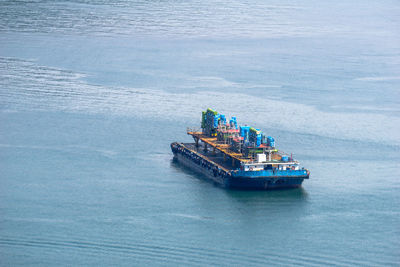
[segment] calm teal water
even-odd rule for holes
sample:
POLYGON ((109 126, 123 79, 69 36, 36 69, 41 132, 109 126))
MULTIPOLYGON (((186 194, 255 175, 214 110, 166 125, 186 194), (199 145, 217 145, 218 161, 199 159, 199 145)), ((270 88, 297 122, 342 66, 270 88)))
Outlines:
POLYGON ((275 1, 97 1, 1 1, 0 9, 0 265, 74 266, 78 265, 181 266, 398 266, 400 262, 400 71, 400 4, 396 1, 365 2, 275 1), (169 144, 174 141, 191 141, 185 133, 187 126, 199 126, 201 110, 211 107, 229 116, 236 116, 240 124, 251 124, 276 138, 278 148, 293 155, 311 170, 311 177, 301 189, 266 192, 246 192, 221 189, 203 180, 201 176, 173 162, 169 144))

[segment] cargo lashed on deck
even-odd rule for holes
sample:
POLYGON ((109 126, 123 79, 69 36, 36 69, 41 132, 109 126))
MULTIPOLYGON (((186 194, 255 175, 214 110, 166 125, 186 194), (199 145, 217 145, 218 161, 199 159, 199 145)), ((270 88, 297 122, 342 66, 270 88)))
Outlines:
POLYGON ((266 189, 292 187, 296 187, 300 186, 304 179, 309 179, 309 171, 299 166, 299 162, 279 151, 275 147, 275 141, 273 137, 264 135, 261 130, 247 126, 238 126, 236 117, 232 117, 228 123, 226 117, 208 108, 202 115, 201 130, 187 129, 187 133, 193 137, 195 143, 172 143, 171 147, 176 159, 185 165, 205 174, 215 182, 228 187, 233 187, 245 189, 266 189))

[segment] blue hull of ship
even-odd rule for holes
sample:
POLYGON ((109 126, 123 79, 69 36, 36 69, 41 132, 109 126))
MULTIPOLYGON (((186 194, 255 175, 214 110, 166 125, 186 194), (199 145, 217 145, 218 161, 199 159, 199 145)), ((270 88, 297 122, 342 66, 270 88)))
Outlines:
POLYGON ((245 190, 269 190, 274 189, 295 188, 300 187, 304 179, 308 179, 309 175, 306 170, 288 170, 274 171, 270 170, 258 171, 232 171, 228 176, 215 171, 215 169, 209 168, 199 164, 196 160, 189 156, 173 150, 175 159, 183 165, 197 172, 204 174, 212 182, 226 188, 231 188, 245 190))

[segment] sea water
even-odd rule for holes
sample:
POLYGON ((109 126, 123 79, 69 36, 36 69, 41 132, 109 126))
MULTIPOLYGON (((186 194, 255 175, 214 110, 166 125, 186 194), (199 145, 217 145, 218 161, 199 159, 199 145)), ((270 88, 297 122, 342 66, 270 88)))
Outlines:
POLYGON ((184 266, 327 266, 395 266, 400 264, 400 154, 400 4, 395 1, 337 1, 329 3, 318 1, 98 1, 1 1, 0 9, 0 265, 73 266, 77 265, 184 266), (204 177, 174 162, 169 144, 174 141, 190 142, 185 127, 200 127, 201 112, 208 107, 237 118, 239 125, 251 125, 274 137, 278 148, 299 160, 312 174, 300 189, 276 191, 240 191, 223 189, 205 181, 204 177))

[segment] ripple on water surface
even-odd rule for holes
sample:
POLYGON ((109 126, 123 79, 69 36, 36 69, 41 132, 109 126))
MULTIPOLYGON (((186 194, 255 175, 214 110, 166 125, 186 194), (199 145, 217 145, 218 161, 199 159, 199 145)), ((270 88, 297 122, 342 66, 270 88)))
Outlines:
MULTIPOLYGON (((41 66, 32 61, 20 60, 12 58, 0 58, 0 73, 4 78, 0 83, 2 87, 0 93, 3 110, 22 110, 65 111, 112 114, 128 116, 157 117, 165 117, 165 119, 196 119, 198 113, 192 110, 199 111, 211 106, 220 108, 227 114, 235 115, 236 111, 240 109, 242 117, 239 121, 246 119, 245 123, 256 123, 261 127, 265 125, 286 130, 304 133, 318 134, 322 136, 355 140, 364 140, 399 145, 400 118, 386 114, 327 112, 319 110, 314 107, 302 104, 285 102, 281 100, 263 98, 237 93, 203 91, 190 93, 172 93, 156 89, 120 87, 110 87, 90 84, 80 79, 85 75, 65 70, 41 66), (268 106, 268 117, 265 116, 264 108, 268 106), (174 113, 173 117, 162 115, 174 113)), ((203 87, 199 80, 199 87, 203 87)))
POLYGON ((78 253, 91 257, 118 257, 122 256, 130 259, 134 262, 142 262, 149 261, 160 264, 186 264, 202 266, 217 263, 224 266, 239 265, 263 266, 272 264, 284 266, 297 266, 301 265, 312 266, 321 266, 325 265, 342 266, 352 266, 356 265, 369 266, 374 266, 395 265, 396 262, 373 260, 373 255, 369 255, 367 260, 360 259, 358 260, 329 256, 329 251, 325 254, 317 253, 313 254, 301 252, 297 253, 289 252, 285 253, 272 249, 243 250, 218 248, 214 246, 200 247, 182 240, 171 242, 167 240, 152 240, 151 244, 142 242, 133 242, 130 240, 119 240, 119 243, 112 240, 93 240, 89 241, 83 240, 65 239, 51 238, 53 239, 35 238, 0 238, 0 245, 4 248, 18 246, 16 247, 43 248, 56 251, 61 250, 65 253, 78 253))

